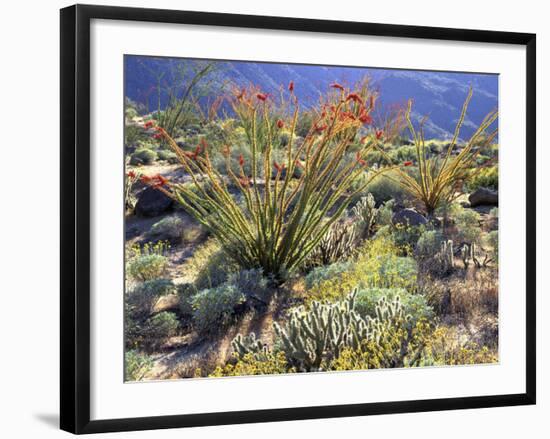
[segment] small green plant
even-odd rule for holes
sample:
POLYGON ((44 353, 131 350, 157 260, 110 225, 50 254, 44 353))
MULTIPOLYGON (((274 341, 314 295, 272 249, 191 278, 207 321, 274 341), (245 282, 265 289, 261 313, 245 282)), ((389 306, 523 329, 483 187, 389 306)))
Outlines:
POLYGON ((170 150, 162 149, 158 151, 157 150, 158 159, 166 161, 172 164, 178 163, 178 159, 176 154, 172 151, 170 150))
POLYGON ((479 243, 482 233, 480 225, 481 221, 480 215, 474 210, 470 209, 460 208, 455 212, 454 218, 457 230, 457 238, 458 242, 471 244, 472 243, 479 243))
POLYGON ((156 152, 148 148, 142 148, 138 149, 131 155, 130 160, 130 165, 149 165, 153 163, 158 157, 156 152))
POLYGON ((473 173, 472 177, 468 181, 467 185, 469 190, 473 192, 474 191, 482 187, 491 189, 498 190, 498 183, 499 179, 498 174, 498 166, 493 166, 489 167, 484 167, 473 173))
POLYGON ((199 332, 205 334, 212 334, 217 332, 230 323, 235 315, 235 308, 245 302, 245 296, 235 285, 227 284, 223 284, 215 288, 206 289, 199 292, 192 298, 191 303, 193 310, 193 320, 196 327, 199 332))
POLYGON ((130 350, 125 353, 125 381, 138 381, 142 380, 147 373, 152 369, 153 365, 153 361, 147 354, 139 352, 135 350, 130 350))
POLYGON ((142 328, 141 334, 143 346, 150 350, 160 347, 166 340, 168 338, 176 335, 179 328, 179 322, 175 314, 171 312, 163 311, 153 316, 146 320, 142 328))
POLYGON ((166 270, 168 259, 164 256, 153 254, 135 257, 128 262, 127 269, 128 275, 132 278, 139 281, 146 281, 163 277, 166 270))
POLYGON ((498 263, 499 251, 498 252, 499 245, 498 234, 498 230, 494 230, 488 233, 487 240, 492 250, 493 254, 493 260, 498 263))
POLYGON ((133 316, 148 317, 153 311, 155 303, 159 297, 176 293, 176 288, 172 281, 168 279, 152 279, 138 284, 131 290, 127 293, 126 302, 129 308, 128 311, 133 316))
POLYGON ((182 240, 185 224, 181 218, 177 216, 168 216, 153 224, 148 234, 155 239, 160 239, 172 242, 178 242, 182 240))
POLYGON ((261 269, 251 269, 247 270, 242 270, 232 273, 228 276, 228 283, 234 285, 248 298, 267 304, 274 290, 272 281, 264 275, 261 269))

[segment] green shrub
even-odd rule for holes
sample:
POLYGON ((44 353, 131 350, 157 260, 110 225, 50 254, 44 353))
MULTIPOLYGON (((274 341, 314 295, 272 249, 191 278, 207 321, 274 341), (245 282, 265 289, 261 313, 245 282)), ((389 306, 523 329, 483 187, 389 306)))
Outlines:
POLYGON ((164 275, 168 261, 167 257, 156 254, 150 254, 134 257, 128 262, 127 273, 134 279, 140 281, 145 281, 160 278, 164 275))
POLYGON ((474 243, 478 243, 481 237, 480 216, 475 210, 462 208, 457 210, 454 216, 457 232, 459 242, 474 243))
POLYGON ((403 288, 412 292, 416 289, 417 269, 416 261, 412 258, 399 256, 402 251, 389 236, 378 236, 368 241, 358 250, 358 254, 354 261, 341 265, 336 265, 328 270, 314 270, 308 280, 306 276, 307 299, 305 303, 309 303, 313 300, 326 300, 333 301, 342 299, 351 291, 357 288, 403 288))
POLYGON ((223 283, 227 280, 229 274, 238 270, 238 266, 229 260, 223 251, 218 241, 214 239, 210 239, 195 249, 193 254, 185 263, 183 267, 183 273, 190 281, 194 283, 197 290, 201 290, 215 287, 223 283))
POLYGON ((125 353, 125 381, 138 381, 142 380, 145 375, 150 371, 153 365, 153 360, 147 355, 143 353, 139 352, 135 350, 130 350, 125 353))
POLYGON ((228 283, 234 285, 247 297, 254 298, 267 303, 273 290, 271 287, 270 279, 264 276, 261 269, 251 269, 247 270, 243 270, 230 274, 228 278, 228 283))
POLYGON ((157 158, 157 153, 151 149, 143 148, 138 149, 131 155, 130 162, 131 165, 148 165, 153 163, 157 158))
POLYGON ((420 236, 417 241, 415 250, 418 257, 422 259, 432 257, 440 251, 441 247, 441 243, 443 242, 444 238, 441 232, 436 230, 425 230, 420 236))
POLYGON ((193 317, 194 323, 198 331, 206 334, 215 333, 231 322, 235 314, 235 308, 245 302, 245 296, 235 285, 227 284, 223 284, 215 288, 207 289, 198 292, 192 299, 193 317))
POLYGON ((157 152, 158 158, 160 160, 168 161, 169 163, 173 164, 178 163, 178 159, 176 154, 172 151, 170 150, 162 149, 157 152))
POLYGON ((392 226, 392 219, 394 211, 395 204, 395 200, 392 199, 387 201, 380 206, 377 211, 376 220, 376 224, 381 227, 388 226, 392 226))
POLYGON ((498 190, 498 166, 489 167, 483 168, 475 172, 475 173, 467 182, 467 186, 470 191, 474 191, 481 187, 489 188, 494 190, 498 190))
POLYGON ((183 220, 177 216, 168 216, 153 224, 150 230, 149 234, 152 238, 166 240, 172 242, 177 242, 182 240, 185 224, 183 220))
POLYGON ((153 310, 154 305, 157 299, 162 296, 175 293, 176 292, 176 288, 172 281, 168 279, 152 279, 139 284, 129 291, 127 295, 126 301, 129 307, 128 311, 134 316, 138 317, 141 316, 147 317, 153 310))
POLYGON ((195 287, 192 283, 177 284, 177 292, 179 300, 179 309, 181 314, 185 316, 193 316, 193 309, 192 304, 193 296, 198 292, 195 287))
POLYGON ((426 298, 420 294, 412 294, 401 288, 370 288, 357 291, 355 299, 355 310, 363 317, 369 316, 373 318, 376 317, 376 304, 385 296, 387 300, 392 301, 399 296, 405 314, 410 315, 414 323, 423 319, 429 321, 433 320, 435 315, 432 307, 428 305, 426 298))
POLYGON ((392 199, 399 203, 401 203, 409 197, 400 183, 397 181, 398 177, 394 171, 390 171, 375 177, 367 187, 367 191, 371 193, 374 197, 377 205, 384 203, 392 199))
POLYGON ((352 266, 352 262, 336 262, 326 266, 322 266, 314 268, 305 278, 305 285, 307 289, 311 289, 323 282, 332 278, 340 275, 350 270, 352 266))
POLYGON ((170 337, 176 335, 179 328, 179 323, 175 314, 171 312, 163 311, 151 317, 145 321, 141 333, 143 339, 142 344, 148 349, 153 349, 157 348, 170 337))

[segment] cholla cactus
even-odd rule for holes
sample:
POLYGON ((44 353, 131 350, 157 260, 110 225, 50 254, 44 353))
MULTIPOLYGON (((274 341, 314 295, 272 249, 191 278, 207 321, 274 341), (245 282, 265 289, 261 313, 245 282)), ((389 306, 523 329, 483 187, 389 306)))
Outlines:
POLYGON ((493 259, 489 257, 488 253, 485 252, 482 262, 478 258, 478 246, 473 242, 469 244, 464 244, 461 252, 462 260, 466 269, 469 267, 469 266, 471 260, 477 268, 482 268, 487 267, 489 263, 493 262, 493 259))
POLYGON ((317 246, 311 253, 308 258, 306 265, 310 266, 327 265, 347 258, 352 252, 355 246, 357 236, 355 224, 335 223, 325 235, 320 240, 317 246))
POLYGON ((302 371, 317 371, 321 369, 324 362, 329 362, 339 356, 343 349, 348 348, 358 352, 365 347, 367 342, 371 342, 391 350, 392 362, 387 364, 397 364, 399 359, 406 354, 407 343, 401 338, 399 347, 390 346, 390 336, 394 341, 396 328, 406 337, 411 331, 411 317, 404 314, 403 307, 398 296, 390 302, 383 298, 376 305, 376 318, 362 317, 354 310, 355 293, 352 293, 347 299, 339 303, 332 304, 313 302, 310 311, 301 307, 293 311, 286 329, 274 322, 275 333, 281 340, 283 350, 290 364, 302 371))
POLYGON ((378 210, 375 206, 375 200, 372 194, 368 193, 367 195, 361 198, 359 202, 353 207, 352 212, 353 215, 357 221, 356 226, 359 231, 359 234, 362 239, 367 239, 374 224, 378 210))
POLYGON ((251 333, 247 336, 243 336, 239 334, 233 339, 231 344, 233 349, 234 355, 239 358, 243 358, 245 355, 250 354, 259 362, 269 354, 269 350, 267 346, 258 339, 256 337, 255 333, 251 333))
POLYGON ((442 273, 448 273, 452 271, 454 267, 454 259, 453 240, 448 240, 441 243, 441 249, 435 258, 439 265, 440 271, 442 273))

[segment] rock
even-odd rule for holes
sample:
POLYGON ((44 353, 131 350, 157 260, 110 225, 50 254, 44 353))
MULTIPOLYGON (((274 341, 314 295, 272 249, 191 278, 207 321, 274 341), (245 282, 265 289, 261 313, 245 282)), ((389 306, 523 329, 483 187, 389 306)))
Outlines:
POLYGON ((177 311, 179 308, 179 296, 176 294, 167 294, 169 295, 161 296, 153 306, 153 312, 156 313, 164 311, 177 311))
POLYGON ((482 205, 498 206, 498 192, 485 188, 480 188, 475 191, 469 195, 469 200, 471 207, 474 207, 482 205))
POLYGON ((407 209, 402 209, 393 214, 392 223, 395 225, 406 225, 415 226, 424 225, 428 222, 426 218, 415 210, 410 208, 405 208, 407 209))
POLYGON ((160 191, 152 187, 147 187, 139 196, 135 208, 136 214, 140 216, 151 217, 157 216, 171 209, 173 205, 173 200, 160 191))
POLYGON ((458 203, 464 208, 468 208, 472 207, 469 201, 465 201, 465 200, 458 203))

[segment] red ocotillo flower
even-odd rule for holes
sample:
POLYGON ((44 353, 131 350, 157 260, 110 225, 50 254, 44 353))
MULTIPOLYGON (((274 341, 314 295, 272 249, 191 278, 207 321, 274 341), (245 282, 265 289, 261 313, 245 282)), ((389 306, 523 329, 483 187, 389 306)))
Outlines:
POLYGON ((168 180, 166 178, 159 174, 158 174, 154 177, 153 177, 156 182, 155 181, 155 186, 160 187, 165 186, 168 182, 168 180))
POLYGON ((135 172, 133 171, 129 171, 127 174, 127 176, 131 178, 135 178, 136 176, 135 172))
POLYGON ((294 89, 294 82, 292 81, 290 81, 288 87, 289 92, 292 93, 293 93, 294 89))
POLYGON ((410 166, 414 163, 411 161, 405 161, 403 164, 403 166, 410 166))
POLYGON ((326 123, 325 125, 317 126, 319 125, 314 125, 314 131, 318 133, 320 133, 324 131, 327 127, 326 123))
POLYGON ((363 104, 363 101, 361 97, 356 93, 351 93, 347 96, 346 101, 350 101, 350 100, 358 103, 363 104))
POLYGON ((364 112, 359 116, 359 119, 363 124, 368 125, 372 123, 373 121, 372 117, 368 114, 364 112))
POLYGON ((284 127, 284 123, 283 121, 279 119, 277 122, 277 126, 280 130, 281 129, 284 127))
POLYGON ((383 137, 384 133, 383 130, 376 130, 375 133, 376 139, 379 140, 383 137))
POLYGON ((162 138, 162 135, 160 133, 156 133, 152 135, 152 137, 153 139, 158 140, 162 138))
POLYGON ((245 162, 244 158, 242 154, 240 154, 239 157, 239 164, 242 168, 244 166, 245 162))
POLYGON ((242 177, 238 179, 239 183, 244 187, 248 187, 250 182, 250 180, 246 177, 242 177))
POLYGON ((144 176, 141 176, 141 181, 146 184, 151 182, 152 178, 146 175, 142 175, 144 176))
POLYGON ((357 151, 356 154, 356 161, 362 166, 366 166, 367 164, 367 162, 363 159, 362 159, 359 151, 357 151))
POLYGON ((148 121, 144 124, 144 128, 147 129, 153 126, 154 125, 153 121, 150 120, 148 121))
POLYGON ((266 101, 266 100, 268 96, 267 94, 261 93, 257 93, 256 97, 257 97, 258 100, 262 101, 266 101))
POLYGON ((344 87, 340 84, 335 82, 329 85, 331 86, 329 87, 333 88, 338 89, 342 91, 344 90, 344 87))

